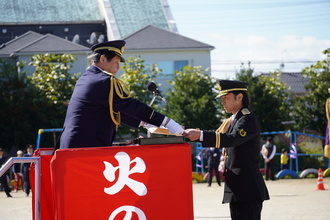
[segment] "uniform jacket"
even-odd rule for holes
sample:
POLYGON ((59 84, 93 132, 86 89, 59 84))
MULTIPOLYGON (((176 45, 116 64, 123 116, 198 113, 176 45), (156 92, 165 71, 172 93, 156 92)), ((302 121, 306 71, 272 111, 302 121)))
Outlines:
MULTIPOLYGON (((29 172, 31 164, 32 163, 23 163, 22 167, 22 171, 24 175, 28 174, 26 173, 29 172)), ((24 157, 32 157, 32 155, 27 153, 22 156, 24 157)))
MULTIPOLYGON (((78 80, 76 84, 68 106, 62 134, 61 135, 59 143, 61 148, 93 147, 106 146, 111 146, 116 132, 116 126, 110 117, 109 102, 110 80, 111 76, 103 72, 95 66, 91 65, 86 71, 78 80)), ((115 112, 121 112, 121 122, 133 128, 137 128, 142 120, 153 125, 160 126, 165 116, 155 111, 147 105, 135 99, 131 98, 122 99, 114 91, 113 102, 113 108, 115 112)))
MULTIPOLYGON (((225 183, 223 203, 234 202, 261 201, 269 199, 269 194, 259 168, 259 160, 261 147, 260 142, 260 129, 259 124, 255 116, 251 112, 241 109, 237 114, 233 122, 229 127, 227 133, 223 134, 220 134, 220 147, 225 147, 227 156, 224 175, 225 175, 225 183)), ((215 146, 216 140, 216 132, 212 131, 203 131, 203 147, 210 147, 215 146)))

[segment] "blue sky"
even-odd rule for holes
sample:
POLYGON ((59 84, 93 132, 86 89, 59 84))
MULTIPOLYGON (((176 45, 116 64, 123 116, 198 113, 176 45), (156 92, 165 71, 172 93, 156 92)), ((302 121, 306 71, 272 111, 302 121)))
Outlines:
POLYGON ((211 72, 213 77, 220 78, 229 78, 233 79, 235 76, 235 70, 239 70, 242 62, 246 64, 249 60, 256 73, 274 71, 280 68, 281 63, 284 63, 284 72, 299 72, 305 67, 309 66, 319 60, 323 60, 327 57, 321 52, 330 47, 330 0, 257 0, 253 1, 233 0, 229 1, 219 0, 205 0, 201 1, 193 0, 168 0, 173 16, 178 28, 179 34, 214 46, 215 48, 211 53, 211 72))

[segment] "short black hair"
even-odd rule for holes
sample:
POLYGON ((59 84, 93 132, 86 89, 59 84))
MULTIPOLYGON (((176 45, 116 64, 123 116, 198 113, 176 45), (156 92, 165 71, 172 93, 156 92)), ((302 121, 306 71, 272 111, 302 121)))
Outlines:
POLYGON ((107 61, 111 61, 112 58, 116 56, 116 54, 111 52, 107 52, 109 53, 93 53, 92 57, 91 57, 93 62, 96 63, 98 63, 100 60, 101 55, 105 55, 105 56, 107 60, 107 61))
POLYGON ((248 91, 232 91, 232 92, 235 96, 239 94, 240 93, 244 94, 243 95, 242 103, 243 107, 249 108, 250 104, 250 101, 249 96, 247 92, 248 91))

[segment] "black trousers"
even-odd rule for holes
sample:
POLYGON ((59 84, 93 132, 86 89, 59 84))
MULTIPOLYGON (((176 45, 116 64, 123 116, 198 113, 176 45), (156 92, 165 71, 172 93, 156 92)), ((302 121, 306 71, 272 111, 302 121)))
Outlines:
POLYGON ((275 180, 275 162, 273 158, 272 160, 270 160, 267 164, 265 161, 265 174, 266 180, 269 180, 270 177, 271 180, 275 180))
POLYGON ((208 177, 208 184, 210 187, 212 183, 213 173, 215 173, 216 180, 219 186, 221 186, 220 175, 219 171, 218 170, 218 166, 220 165, 214 164, 210 164, 208 167, 209 176, 208 177))
POLYGON ((5 192, 8 196, 8 192, 9 194, 11 190, 9 187, 7 180, 7 175, 6 173, 0 177, 1 184, 4 189, 5 192))
POLYGON ((260 220, 261 218, 261 213, 263 201, 252 201, 248 202, 234 202, 230 203, 230 207, 231 219, 234 220, 260 220))
POLYGON ((25 170, 24 172, 23 170, 23 185, 24 191, 26 195, 29 195, 31 187, 30 184, 30 172, 29 170, 25 170))

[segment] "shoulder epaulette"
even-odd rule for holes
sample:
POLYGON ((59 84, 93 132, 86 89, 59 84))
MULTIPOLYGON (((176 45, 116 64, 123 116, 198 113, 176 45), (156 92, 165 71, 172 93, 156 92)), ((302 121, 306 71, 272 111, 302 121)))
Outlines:
POLYGON ((244 107, 241 111, 243 115, 246 115, 251 113, 249 109, 245 108, 244 107))

